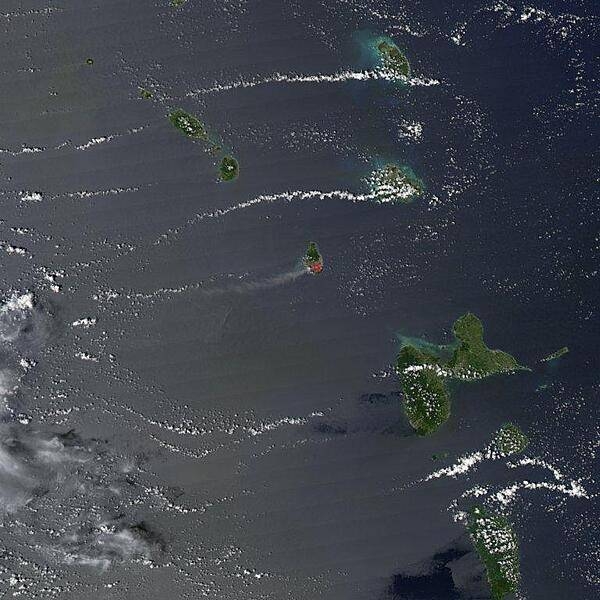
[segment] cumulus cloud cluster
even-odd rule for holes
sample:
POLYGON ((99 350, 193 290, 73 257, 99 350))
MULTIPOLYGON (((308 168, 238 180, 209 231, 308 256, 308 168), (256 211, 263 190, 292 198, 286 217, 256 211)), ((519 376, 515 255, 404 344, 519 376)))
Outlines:
POLYGON ((19 390, 19 383, 24 374, 15 365, 32 364, 22 357, 22 353, 42 343, 51 331, 49 313, 37 305, 33 293, 14 294, 0 305, 0 517, 3 527, 17 534, 22 527, 27 531, 28 545, 33 545, 43 557, 61 563, 86 565, 106 569, 114 563, 129 560, 153 561, 163 549, 162 541, 131 507, 139 504, 140 488, 136 482, 137 468, 131 461, 111 450, 106 442, 96 439, 84 439, 74 431, 59 431, 21 419, 12 405, 12 400, 19 390))

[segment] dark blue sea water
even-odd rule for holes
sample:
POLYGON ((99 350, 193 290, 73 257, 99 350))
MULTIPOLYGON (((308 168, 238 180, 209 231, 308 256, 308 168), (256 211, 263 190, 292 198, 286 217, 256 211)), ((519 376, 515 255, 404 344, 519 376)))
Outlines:
POLYGON ((518 597, 531 600, 598 597, 596 478, 598 373, 598 11, 590 2, 433 2, 192 0, 174 9, 167 0, 39 3, 7 0, 0 15, 4 38, 0 63, 1 295, 34 293, 35 309, 0 313, 2 341, 3 462, 0 483, 22 500, 15 511, 4 508, 0 535, 8 563, 0 581, 8 599, 22 580, 30 597, 106 598, 441 599, 486 597, 482 569, 455 514, 477 501, 506 514, 520 539, 522 581, 518 597), (452 417, 434 436, 418 439, 403 417, 399 384, 391 369, 401 335, 450 344, 452 321, 469 310, 482 319, 488 344, 512 353, 532 371, 452 387, 452 417), (517 422, 532 440, 526 454, 561 470, 561 481, 540 465, 506 467, 506 461, 485 461, 473 472, 418 484, 426 475, 486 446, 494 432, 506 421, 517 422), (377 68, 369 42, 382 34, 391 37, 407 55, 415 78, 437 80, 438 85, 406 85, 380 80, 289 82, 295 78, 377 68), (425 184, 425 194, 410 204, 380 204, 347 199, 367 192, 364 179, 376 165, 391 161, 409 166, 425 184), (166 114, 178 106, 198 115, 242 165, 237 182, 218 182, 216 157, 172 128, 166 114), (520 489, 506 507, 493 499, 494 492, 525 480, 562 486, 579 480, 587 498, 551 489, 520 489), (317 241, 326 265, 320 276, 302 275, 299 265, 308 241, 317 241), (258 85, 209 92, 212 87, 242 80, 258 85), (570 352, 556 362, 539 361, 564 345, 570 352), (302 199, 295 193, 310 190, 336 194, 302 199), (42 449, 55 438, 51 468, 42 449), (479 499, 464 494, 477 485, 488 489, 479 499), (10 470, 15 463, 27 474, 24 481, 10 470), (140 99, 139 87, 152 90, 152 99, 140 99), (243 207, 264 194, 277 198, 243 207))

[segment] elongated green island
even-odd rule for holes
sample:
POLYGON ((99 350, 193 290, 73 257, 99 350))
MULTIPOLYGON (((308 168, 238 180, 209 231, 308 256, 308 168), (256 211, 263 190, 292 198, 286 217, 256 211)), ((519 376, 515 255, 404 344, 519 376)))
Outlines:
POLYGON ((391 39, 387 38, 382 39, 380 38, 377 42, 377 50, 386 69, 398 75, 406 78, 410 77, 411 70, 409 62, 404 54, 391 39))
POLYGON ((404 407, 405 413, 411 425, 419 435, 428 435, 437 430, 450 416, 450 402, 449 395, 442 377, 437 357, 416 347, 407 345, 401 348, 396 365, 396 370, 401 376, 401 382, 404 399, 404 407))
POLYGON ((317 274, 323 272, 323 259, 321 254, 315 242, 310 242, 307 249, 305 256, 303 260, 305 265, 309 271, 313 274, 317 274))
POLYGON ((421 195, 424 190, 424 184, 408 166, 389 163, 382 167, 374 170, 366 180, 375 202, 382 203, 389 203, 394 202, 409 203, 416 197, 421 195))
POLYGON ((428 435, 436 431, 442 423, 448 420, 450 413, 450 401, 448 392, 442 379, 431 368, 425 367, 423 369, 403 377, 402 388, 405 398, 405 412, 410 423, 419 435, 428 435))
POLYGON ((493 375, 509 373, 524 369, 512 356, 502 351, 489 349, 483 340, 483 325, 475 315, 468 313, 456 321, 453 328, 455 339, 453 346, 436 346, 432 344, 406 343, 402 345, 396 362, 396 371, 400 377, 403 394, 405 413, 410 423, 419 435, 428 435, 434 432, 449 419, 451 408, 450 396, 445 381, 453 379, 467 381, 479 379, 493 375))
POLYGON ((185 135, 189 137, 205 141, 209 141, 208 133, 204 124, 195 116, 181 109, 177 109, 168 115, 169 119, 175 128, 176 128, 185 135))
POLYGON ((474 546, 486 569, 488 582, 493 600, 501 600, 507 595, 513 593, 517 590, 520 580, 520 565, 518 539, 511 525, 505 517, 491 513, 481 506, 474 506, 469 513, 467 523, 467 528, 474 546))
POLYGON ((554 352, 542 359, 541 358, 542 362, 547 362, 555 360, 560 358, 569 352, 569 348, 565 346, 554 352))

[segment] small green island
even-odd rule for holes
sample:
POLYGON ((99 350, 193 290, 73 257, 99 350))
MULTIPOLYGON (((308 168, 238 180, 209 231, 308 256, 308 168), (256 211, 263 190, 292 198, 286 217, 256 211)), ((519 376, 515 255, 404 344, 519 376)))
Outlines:
POLYGON ((524 369, 512 356, 502 351, 489 349, 483 339, 483 326, 480 320, 470 312, 456 320, 453 329, 455 340, 454 344, 449 346, 437 346, 412 340, 402 345, 396 361, 396 371, 400 378, 403 395, 405 413, 411 425, 419 435, 430 435, 449 419, 451 408, 450 395, 446 385, 446 380, 472 381, 494 375, 510 373, 524 369))
POLYGON ((195 116, 181 109, 177 109, 169 114, 168 117, 173 126, 188 137, 205 141, 210 141, 205 125, 195 116))
POLYGON ((420 196, 424 191, 424 184, 408 166, 389 163, 382 167, 374 170, 366 180, 375 201, 379 203, 390 203, 394 202, 409 203, 416 197, 420 196))
POLYGON ((141 98, 146 99, 151 99, 153 96, 152 92, 145 88, 141 87, 139 88, 140 96, 141 98))
POLYGON ((382 39, 381 38, 376 42, 377 46, 377 50, 385 68, 395 74, 405 78, 409 78, 411 73, 410 65, 408 59, 392 40, 388 38, 382 39))
MULTIPOLYGON (((168 118, 172 125, 187 137, 205 142, 210 153, 217 156, 222 156, 218 166, 219 176, 222 181, 231 181, 236 179, 239 175, 239 162, 231 155, 221 155, 222 149, 222 147, 211 138, 205 125, 198 117, 181 109, 177 109, 168 114, 168 118)), ((151 92, 141 88, 141 94, 143 98, 148 98, 152 96, 151 92)))
POLYGON ((323 259, 321 254, 318 249, 316 243, 310 242, 303 261, 307 269, 313 274, 317 274, 323 272, 323 259))
POLYGON ((441 452, 435 453, 430 457, 434 461, 447 459, 449 455, 449 451, 443 451, 441 452))
POLYGON ((188 1, 186 0, 170 0, 170 5, 173 7, 179 7, 183 5, 188 1))
POLYGON ((491 513, 481 506, 475 506, 469 512, 467 522, 467 528, 473 544, 486 569, 488 582, 493 600, 502 600, 506 595, 516 592, 520 581, 520 563, 518 539, 511 525, 504 516, 491 513))
POLYGON ((234 158, 230 156, 224 156, 221 161, 219 169, 220 174, 220 178, 224 181, 229 181, 233 180, 237 178, 239 174, 239 166, 238 161, 234 158))
POLYGON ((493 439, 493 449, 498 452, 501 456, 507 456, 522 453, 529 444, 529 439, 525 433, 516 425, 512 423, 506 423, 498 430, 493 439))
POLYGON ((554 352, 542 359, 540 360, 543 362, 549 362, 560 358, 569 352, 569 348, 565 346, 554 352))

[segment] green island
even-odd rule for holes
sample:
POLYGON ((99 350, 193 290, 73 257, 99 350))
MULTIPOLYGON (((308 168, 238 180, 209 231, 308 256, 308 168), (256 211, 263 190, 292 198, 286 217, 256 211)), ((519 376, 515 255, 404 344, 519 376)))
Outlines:
POLYGON ((404 399, 404 407, 405 413, 411 425, 419 435, 429 435, 438 429, 450 416, 450 397, 440 372, 440 367, 436 356, 413 346, 408 345, 401 348, 396 365, 396 371, 401 375, 401 383, 404 399))
POLYGON ((305 265, 310 272, 314 274, 322 273, 323 268, 323 259, 321 254, 318 249, 317 245, 313 242, 310 242, 307 250, 303 260, 305 265))
POLYGON ((501 600, 508 594, 513 593, 517 590, 520 580, 520 565, 518 539, 511 525, 505 517, 488 512, 482 506, 475 506, 470 510, 467 521, 467 528, 474 546, 486 569, 488 582, 493 600, 501 600))
POLYGON ((493 350, 487 347, 483 339, 483 324, 473 313, 467 313, 456 321, 453 327, 453 333, 460 343, 448 365, 453 373, 453 377, 469 380, 483 378, 491 375, 511 372, 524 368, 509 354, 500 350, 493 350))
MULTIPOLYGON (((217 156, 222 152, 221 146, 211 139, 204 123, 194 115, 178 108, 167 115, 172 125, 187 137, 205 142, 210 153, 217 156)), ((224 181, 231 181, 237 178, 239 174, 239 163, 235 158, 229 155, 222 155, 221 160, 218 167, 220 179, 224 181)), ((152 97, 151 92, 142 88, 141 91, 142 97, 147 98, 152 97)))
POLYGON ((377 50, 381 58, 386 69, 396 74, 406 78, 410 77, 411 71, 409 61, 403 53, 390 38, 380 39, 377 42, 377 50))
POLYGON ((438 453, 434 453, 430 458, 434 461, 447 459, 449 455, 449 451, 445 451, 438 453))
POLYGON ((210 141, 205 125, 195 116, 181 109, 177 109, 169 114, 168 117, 173 126, 185 135, 189 137, 206 141, 210 141))
POLYGON ((221 179, 224 181, 229 181, 233 180, 237 178, 239 174, 239 166, 238 161, 234 158, 230 156, 224 156, 221 161, 219 169, 221 179))
POLYGON ((506 423, 496 433, 493 439, 493 446, 495 450, 503 456, 507 456, 523 452, 529 443, 529 439, 525 433, 516 425, 512 423, 506 423))
POLYGON ((453 328, 455 343, 450 346, 438 346, 428 343, 421 343, 403 337, 402 345, 396 361, 396 371, 400 378, 404 401, 404 411, 411 425, 419 435, 430 435, 449 419, 451 408, 450 396, 445 381, 455 379, 463 381, 470 381, 498 374, 513 372, 524 369, 512 356, 502 351, 489 349, 483 340, 483 325, 475 315, 468 313, 456 321, 453 328))
POLYGON ((555 360, 562 357, 563 356, 569 352, 569 348, 565 346, 554 352, 542 359, 540 360, 543 362, 547 362, 555 360))
POLYGON ((139 87, 140 93, 140 97, 144 99, 151 99, 153 96, 152 92, 150 90, 141 87, 140 89, 139 87))
POLYGON ((422 195, 424 188, 424 184, 408 166, 389 163, 382 167, 374 170, 366 180, 367 183, 376 202, 383 203, 397 202, 408 203, 412 201, 415 197, 422 195))
POLYGON ((186 0, 170 0, 170 5, 173 7, 179 7, 186 3, 188 1, 186 0))

